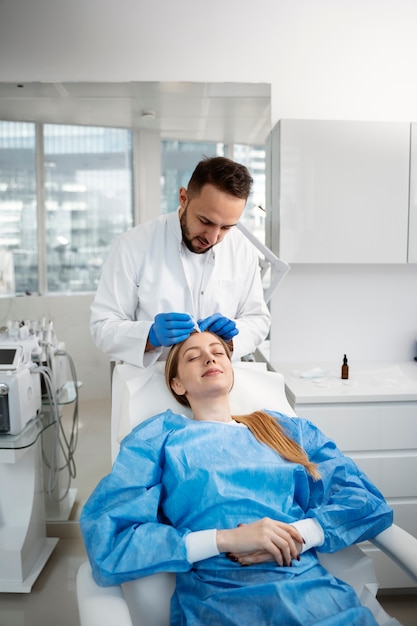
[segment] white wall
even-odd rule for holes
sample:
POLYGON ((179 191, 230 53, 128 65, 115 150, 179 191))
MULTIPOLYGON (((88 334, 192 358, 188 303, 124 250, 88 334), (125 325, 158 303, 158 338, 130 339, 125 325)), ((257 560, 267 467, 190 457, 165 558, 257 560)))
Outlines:
POLYGON ((271 333, 271 353, 273 361, 310 361, 319 364, 319 360, 340 362, 346 352, 351 364, 360 361, 410 360, 417 355, 417 265, 294 265, 273 297, 272 306, 274 324, 271 333))
POLYGON ((413 0, 230 0, 212 0, 209 6, 194 0, 165 1, 115 0, 3 0, 0 4, 0 81, 89 81, 170 80, 268 82, 272 85, 272 121, 287 117, 405 120, 415 117, 417 101, 417 85, 414 79, 417 50, 417 3, 413 0))
MULTIPOLYGON (((113 0, 3 0, 0 4, 0 81, 131 81, 149 80, 271 82, 273 124, 281 118, 352 119, 415 121, 417 108, 417 83, 414 79, 417 54, 417 3, 413 0, 244 0, 214 0, 208 5, 192 0, 165 1, 113 0)), ((408 358, 412 349, 409 343, 417 331, 416 301, 417 279, 414 267, 303 267, 293 268, 278 292, 274 304, 274 323, 279 326, 277 358, 289 359, 294 352, 306 358, 320 350, 325 355, 351 349, 360 358, 408 358), (332 296, 336 289, 348 294, 346 308, 332 296), (369 339, 376 320, 382 326, 377 338, 369 339), (306 293, 311 295, 306 307, 306 293)), ((93 390, 107 390, 107 369, 89 343, 82 343, 71 333, 71 350, 82 355, 77 367, 85 373, 85 383, 93 390)), ((86 338, 89 312, 86 298, 69 303, 67 298, 62 309, 68 313, 75 307, 84 342, 86 338)), ((66 340, 67 329, 63 329, 61 339, 66 340)))

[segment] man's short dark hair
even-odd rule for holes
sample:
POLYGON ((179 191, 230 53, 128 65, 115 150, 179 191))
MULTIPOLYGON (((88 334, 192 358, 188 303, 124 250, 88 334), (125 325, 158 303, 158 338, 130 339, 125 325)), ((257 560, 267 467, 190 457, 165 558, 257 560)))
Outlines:
POLYGON ((198 163, 192 175, 188 184, 188 192, 190 196, 198 196, 204 185, 210 184, 218 189, 236 197, 247 200, 251 190, 253 180, 248 170, 245 166, 225 157, 206 157, 198 163))

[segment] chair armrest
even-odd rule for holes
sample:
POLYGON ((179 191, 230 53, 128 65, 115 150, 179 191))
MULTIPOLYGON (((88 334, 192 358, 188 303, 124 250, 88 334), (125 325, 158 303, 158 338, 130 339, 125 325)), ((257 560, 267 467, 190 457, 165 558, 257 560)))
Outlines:
POLYGON ((78 606, 81 626, 133 626, 131 617, 121 586, 99 587, 95 582, 92 576, 91 567, 87 560, 80 567, 77 573, 76 584, 78 606))
POLYGON ((412 535, 393 523, 390 527, 370 540, 373 544, 386 554, 404 571, 417 583, 417 539, 412 535))

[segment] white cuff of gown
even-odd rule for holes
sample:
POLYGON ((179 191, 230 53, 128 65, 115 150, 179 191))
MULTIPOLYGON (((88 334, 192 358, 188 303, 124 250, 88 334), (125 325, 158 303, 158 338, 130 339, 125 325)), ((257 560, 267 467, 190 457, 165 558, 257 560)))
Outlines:
POLYGON ((312 518, 308 518, 296 521, 290 524, 296 528, 303 538, 305 542, 302 546, 301 553, 305 552, 311 548, 321 546, 324 542, 324 532, 321 526, 317 520, 312 518))
POLYGON ((197 531, 189 533, 186 537, 186 544, 187 560, 191 563, 209 558, 218 555, 219 553, 217 546, 216 537, 217 529, 208 529, 210 530, 197 531))

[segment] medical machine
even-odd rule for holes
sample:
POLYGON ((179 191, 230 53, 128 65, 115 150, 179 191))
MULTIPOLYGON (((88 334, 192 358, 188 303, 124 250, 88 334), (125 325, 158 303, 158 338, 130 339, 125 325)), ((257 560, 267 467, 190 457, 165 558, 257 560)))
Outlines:
POLYGON ((2 333, 0 341, 0 434, 16 435, 22 431, 28 422, 37 416, 41 408, 41 395, 40 374, 36 371, 36 366, 31 359, 32 351, 38 349, 38 343, 31 338, 20 336, 16 342, 11 342, 10 334, 2 333))
MULTIPOLYGON (((29 421, 37 416, 41 408, 40 374, 35 372, 32 367, 25 365, 14 369, 5 369, 1 366, 0 377, 0 434, 6 434, 15 435, 21 432, 29 421)), ((6 357, 8 358, 8 352, 13 353, 13 349, 0 347, 0 357, 3 367, 3 362, 6 357)))
POLYGON ((49 414, 49 421, 51 425, 44 434, 42 440, 42 454, 44 462, 45 492, 50 495, 54 502, 61 502, 67 495, 71 478, 75 476, 74 456, 78 431, 78 387, 75 369, 72 359, 65 349, 65 344, 57 340, 52 321, 41 320, 9 321, 0 330, 0 435, 19 435, 30 421, 38 416, 42 410, 43 415, 49 414), (74 407, 71 432, 68 437, 62 426, 60 405, 68 401, 68 387, 71 387, 74 407), (62 491, 59 486, 58 476, 64 469, 68 470, 67 486, 62 491), (68 368, 72 375, 67 376, 68 368))
POLYGON ((78 385, 74 364, 63 343, 58 341, 51 321, 41 320, 9 321, 0 328, 0 484, 8 486, 0 491, 0 592, 28 593, 59 540, 46 535, 46 521, 68 520, 77 491, 69 487, 76 473, 74 457, 78 438, 78 385), (74 406, 68 433, 68 414, 63 415, 63 404, 74 406))
POLYGON ((39 414, 42 404, 42 397, 46 389, 46 377, 50 377, 56 390, 63 384, 65 373, 62 359, 58 355, 57 351, 60 347, 54 336, 52 326, 36 322, 30 322, 8 321, 6 326, 0 328, 0 434, 17 435, 24 429, 27 423, 39 414))

